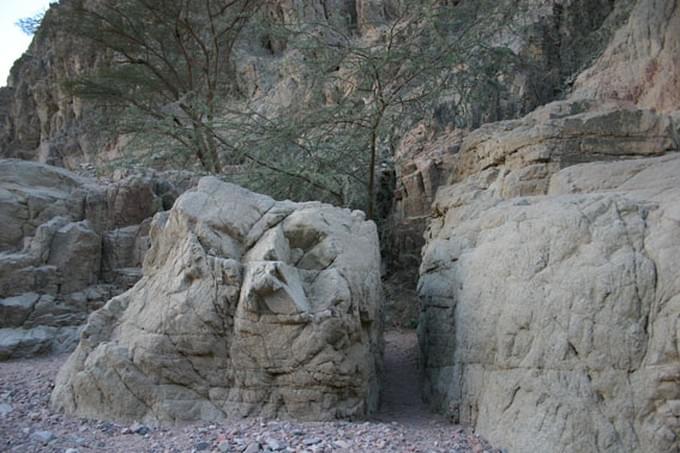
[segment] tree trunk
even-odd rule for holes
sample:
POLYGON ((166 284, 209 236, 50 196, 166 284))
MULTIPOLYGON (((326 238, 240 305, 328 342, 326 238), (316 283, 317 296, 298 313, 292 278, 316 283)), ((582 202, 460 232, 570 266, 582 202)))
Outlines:
POLYGON ((366 212, 368 220, 374 220, 375 210, 375 180, 378 140, 378 132, 385 110, 385 106, 381 105, 378 111, 377 116, 372 126, 371 133, 370 152, 369 175, 367 189, 367 208, 366 212))

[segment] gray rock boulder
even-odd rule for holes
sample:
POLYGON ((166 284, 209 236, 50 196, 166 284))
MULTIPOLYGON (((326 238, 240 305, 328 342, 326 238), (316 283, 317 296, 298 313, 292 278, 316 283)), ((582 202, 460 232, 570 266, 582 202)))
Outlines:
POLYGON ((196 190, 183 194, 169 213, 157 214, 150 228, 152 246, 144 261, 144 277, 129 291, 110 300, 105 307, 91 315, 77 348, 59 373, 51 403, 72 415, 152 422, 213 420, 254 415, 318 420, 364 416, 376 408, 381 361, 382 297, 379 248, 375 224, 364 220, 363 214, 318 203, 276 202, 270 198, 212 178, 202 178, 196 190))

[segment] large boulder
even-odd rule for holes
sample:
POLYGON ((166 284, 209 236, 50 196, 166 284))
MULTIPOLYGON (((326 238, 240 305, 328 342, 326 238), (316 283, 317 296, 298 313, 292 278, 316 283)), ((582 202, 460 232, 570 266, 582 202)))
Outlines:
POLYGON ((433 207, 434 217, 427 232, 418 290, 423 304, 419 328, 425 377, 424 392, 433 406, 460 422, 470 424, 490 441, 514 451, 643 451, 656 452, 679 451, 680 353, 678 349, 680 305, 680 162, 677 115, 660 115, 652 111, 620 108, 582 111, 576 104, 564 103, 550 106, 520 121, 490 125, 467 136, 454 165, 449 185, 440 189, 433 207))
POLYGON ((364 220, 363 214, 318 203, 278 202, 211 177, 201 179, 197 189, 183 194, 169 213, 156 215, 151 228, 152 245, 144 263, 144 277, 130 291, 109 301, 105 307, 91 315, 77 348, 59 373, 51 404, 73 415, 126 420, 165 422, 220 419, 256 415, 318 420, 364 416, 376 408, 381 357, 382 297, 379 248, 375 224, 364 220))

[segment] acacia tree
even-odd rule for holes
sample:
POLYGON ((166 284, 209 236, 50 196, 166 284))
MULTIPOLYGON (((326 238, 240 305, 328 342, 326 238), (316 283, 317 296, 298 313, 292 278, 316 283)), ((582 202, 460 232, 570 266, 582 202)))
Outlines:
POLYGON ((248 111, 235 112, 228 106, 239 97, 233 65, 235 47, 245 28, 268 0, 115 0, 104 2, 88 2, 81 0, 66 4, 62 15, 62 28, 93 43, 110 56, 110 62, 85 75, 65 82, 66 87, 76 96, 92 101, 104 113, 99 121, 113 120, 114 136, 132 137, 134 147, 148 148, 133 159, 185 166, 197 161, 204 171, 217 174, 223 173, 225 164, 230 166, 229 172, 247 162, 287 180, 325 192, 329 191, 314 175, 290 170, 269 156, 261 156, 240 145, 244 127, 249 123, 248 111), (230 117, 231 121, 226 125, 224 119, 230 117))
MULTIPOLYGON (((423 0, 403 3, 387 24, 379 25, 363 36, 328 21, 314 23, 270 24, 274 34, 302 53, 308 86, 312 102, 300 102, 278 115, 251 114, 251 124, 239 128, 253 133, 247 135, 250 149, 261 149, 296 171, 323 176, 323 185, 338 197, 341 204, 364 206, 369 218, 375 218, 377 174, 381 160, 391 157, 392 149, 406 130, 419 120, 431 119, 438 103, 445 97, 455 116, 467 116, 466 106, 479 99, 480 92, 490 90, 504 70, 510 70, 511 54, 504 47, 491 45, 493 35, 500 28, 495 24, 502 12, 495 2, 481 0, 453 5, 438 1, 423 0)), ((271 174, 267 178, 268 183, 277 176, 271 174)))
POLYGON ((500 75, 499 48, 488 44, 498 28, 490 23, 498 19, 496 3, 486 0, 451 4, 436 0, 404 2, 387 24, 377 25, 366 34, 329 21, 263 24, 267 31, 303 56, 299 62, 306 84, 307 98, 285 109, 261 109, 270 99, 249 98, 237 100, 233 63, 235 47, 246 26, 251 27, 268 0, 119 0, 90 3, 74 1, 66 15, 68 28, 109 52, 111 63, 68 84, 74 93, 121 112, 116 131, 146 137, 161 145, 151 153, 158 159, 177 162, 197 160, 205 171, 222 173, 223 163, 239 165, 245 185, 290 198, 322 199, 342 205, 365 208, 370 219, 375 217, 376 174, 379 163, 390 154, 390 149, 413 123, 430 118, 438 102, 445 96, 455 108, 469 104, 475 87, 490 85, 500 75))
POLYGON ((20 28, 23 33, 30 36, 34 35, 40 26, 44 18, 46 12, 47 11, 43 10, 38 12, 32 16, 21 18, 15 22, 15 25, 20 28))
POLYGON ((177 160, 195 158, 204 170, 217 173, 221 172, 224 151, 212 131, 212 124, 220 113, 221 100, 234 92, 232 61, 233 47, 247 21, 262 6, 263 0, 115 0, 103 2, 74 1, 65 5, 66 10, 62 14, 64 29, 94 43, 97 48, 108 53, 111 62, 88 74, 66 82, 66 86, 74 94, 118 113, 116 127, 119 134, 140 134, 163 147, 154 148, 157 158, 177 160))

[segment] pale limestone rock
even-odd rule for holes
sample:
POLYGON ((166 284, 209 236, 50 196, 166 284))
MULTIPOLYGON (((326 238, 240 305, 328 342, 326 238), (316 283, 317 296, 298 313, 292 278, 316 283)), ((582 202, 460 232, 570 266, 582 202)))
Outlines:
POLYGON ((195 190, 182 195, 170 212, 157 215, 150 229, 152 246, 144 262, 144 277, 130 291, 109 301, 105 307, 91 315, 78 347, 60 372, 51 403, 73 415, 162 422, 220 419, 256 415, 314 420, 365 416, 376 408, 381 357, 382 301, 379 249, 375 224, 364 220, 363 214, 316 203, 279 202, 213 178, 203 178, 195 190))
POLYGON ((465 138, 449 185, 438 190, 420 271, 419 293, 424 304, 419 330, 424 359, 426 397, 435 407, 461 422, 471 424, 493 443, 513 451, 639 451, 662 452, 679 450, 680 434, 675 403, 679 398, 680 360, 677 323, 680 318, 680 226, 680 154, 672 152, 678 150, 676 117, 645 110, 607 108, 583 111, 572 103, 561 103, 542 109, 521 121, 501 123, 482 128, 465 138))
MULTIPOLYGON (((455 130, 437 133, 422 125, 412 131, 403 141, 397 155, 398 180, 392 229, 395 233, 392 244, 388 247, 391 267, 400 271, 395 274, 396 294, 403 294, 402 282, 410 277, 407 271, 399 270, 417 265, 420 250, 424 244, 422 234, 432 214, 437 215, 435 203, 433 213, 432 202, 437 191, 442 185, 457 183, 464 203, 471 203, 478 192, 478 185, 488 185, 485 178, 495 181, 494 189, 498 196, 505 198, 546 194, 549 189, 550 178, 561 169, 582 162, 605 160, 609 161, 641 156, 653 156, 680 149, 678 116, 671 114, 661 114, 651 110, 585 101, 561 101, 544 106, 521 119, 488 124, 470 132, 455 130)), ((408 308, 416 305, 411 298, 395 297, 395 312, 408 313, 408 308)))

